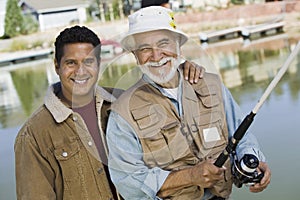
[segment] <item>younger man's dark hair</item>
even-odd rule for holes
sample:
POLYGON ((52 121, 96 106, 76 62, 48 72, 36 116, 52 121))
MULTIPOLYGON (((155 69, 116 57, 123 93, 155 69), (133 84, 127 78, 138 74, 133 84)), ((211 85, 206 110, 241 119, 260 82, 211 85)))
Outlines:
POLYGON ((98 36, 91 30, 84 26, 79 26, 77 25, 72 27, 64 29, 57 37, 55 43, 54 42, 55 48, 55 58, 59 64, 63 55, 63 49, 66 44, 77 43, 89 43, 91 44, 96 48, 94 49, 96 58, 99 64, 100 59, 101 47, 101 42, 98 36))

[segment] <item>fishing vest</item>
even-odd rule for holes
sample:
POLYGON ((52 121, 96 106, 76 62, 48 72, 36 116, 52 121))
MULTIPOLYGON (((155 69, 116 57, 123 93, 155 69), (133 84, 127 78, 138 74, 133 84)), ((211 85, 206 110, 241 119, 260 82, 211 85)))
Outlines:
MULTIPOLYGON (((173 171, 182 169, 196 165, 198 163, 207 159, 216 159, 228 143, 228 133, 222 97, 221 83, 217 75, 206 73, 203 78, 196 84, 190 85, 187 81, 183 81, 182 105, 184 113, 180 116, 170 99, 161 94, 159 90, 142 80, 142 79, 122 95, 113 105, 112 109, 121 115, 133 128, 139 138, 143 151, 143 159, 148 168, 159 167, 165 170, 173 171)), ((219 197, 228 198, 231 192, 232 187, 232 183, 230 161, 228 160, 224 165, 227 169, 224 175, 224 180, 217 183, 214 187, 209 189, 211 193, 219 197)), ((201 199, 204 193, 204 189, 197 186, 190 186, 174 193, 168 199, 201 199)))

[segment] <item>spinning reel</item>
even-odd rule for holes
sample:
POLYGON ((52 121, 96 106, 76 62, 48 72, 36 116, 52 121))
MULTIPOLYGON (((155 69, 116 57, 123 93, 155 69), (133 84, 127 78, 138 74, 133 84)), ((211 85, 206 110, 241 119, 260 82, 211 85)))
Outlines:
POLYGON ((241 188, 243 184, 248 185, 253 185, 260 182, 264 175, 264 173, 260 173, 255 169, 257 168, 259 164, 259 160, 258 159, 255 155, 251 154, 245 154, 240 161, 238 159, 235 152, 233 152, 234 159, 234 163, 232 167, 233 181, 236 186, 236 187, 241 188))

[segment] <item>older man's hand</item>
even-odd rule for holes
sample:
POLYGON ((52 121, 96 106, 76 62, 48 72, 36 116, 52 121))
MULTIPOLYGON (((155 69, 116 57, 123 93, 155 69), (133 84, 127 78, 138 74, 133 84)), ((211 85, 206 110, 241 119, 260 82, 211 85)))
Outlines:
POLYGON ((258 171, 264 173, 264 176, 260 182, 261 183, 257 183, 251 186, 250 186, 249 190, 252 192, 257 193, 262 191, 267 188, 267 187, 269 184, 271 180, 271 171, 268 166, 267 163, 263 162, 260 162, 258 167, 258 171))

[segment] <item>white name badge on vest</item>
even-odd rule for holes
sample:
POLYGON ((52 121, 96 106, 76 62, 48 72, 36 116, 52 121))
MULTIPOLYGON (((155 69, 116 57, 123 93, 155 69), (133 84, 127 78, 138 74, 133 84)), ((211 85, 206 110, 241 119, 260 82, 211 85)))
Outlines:
POLYGON ((208 143, 211 142, 215 142, 221 140, 219 132, 217 128, 216 127, 213 127, 204 129, 203 130, 204 141, 208 143))

